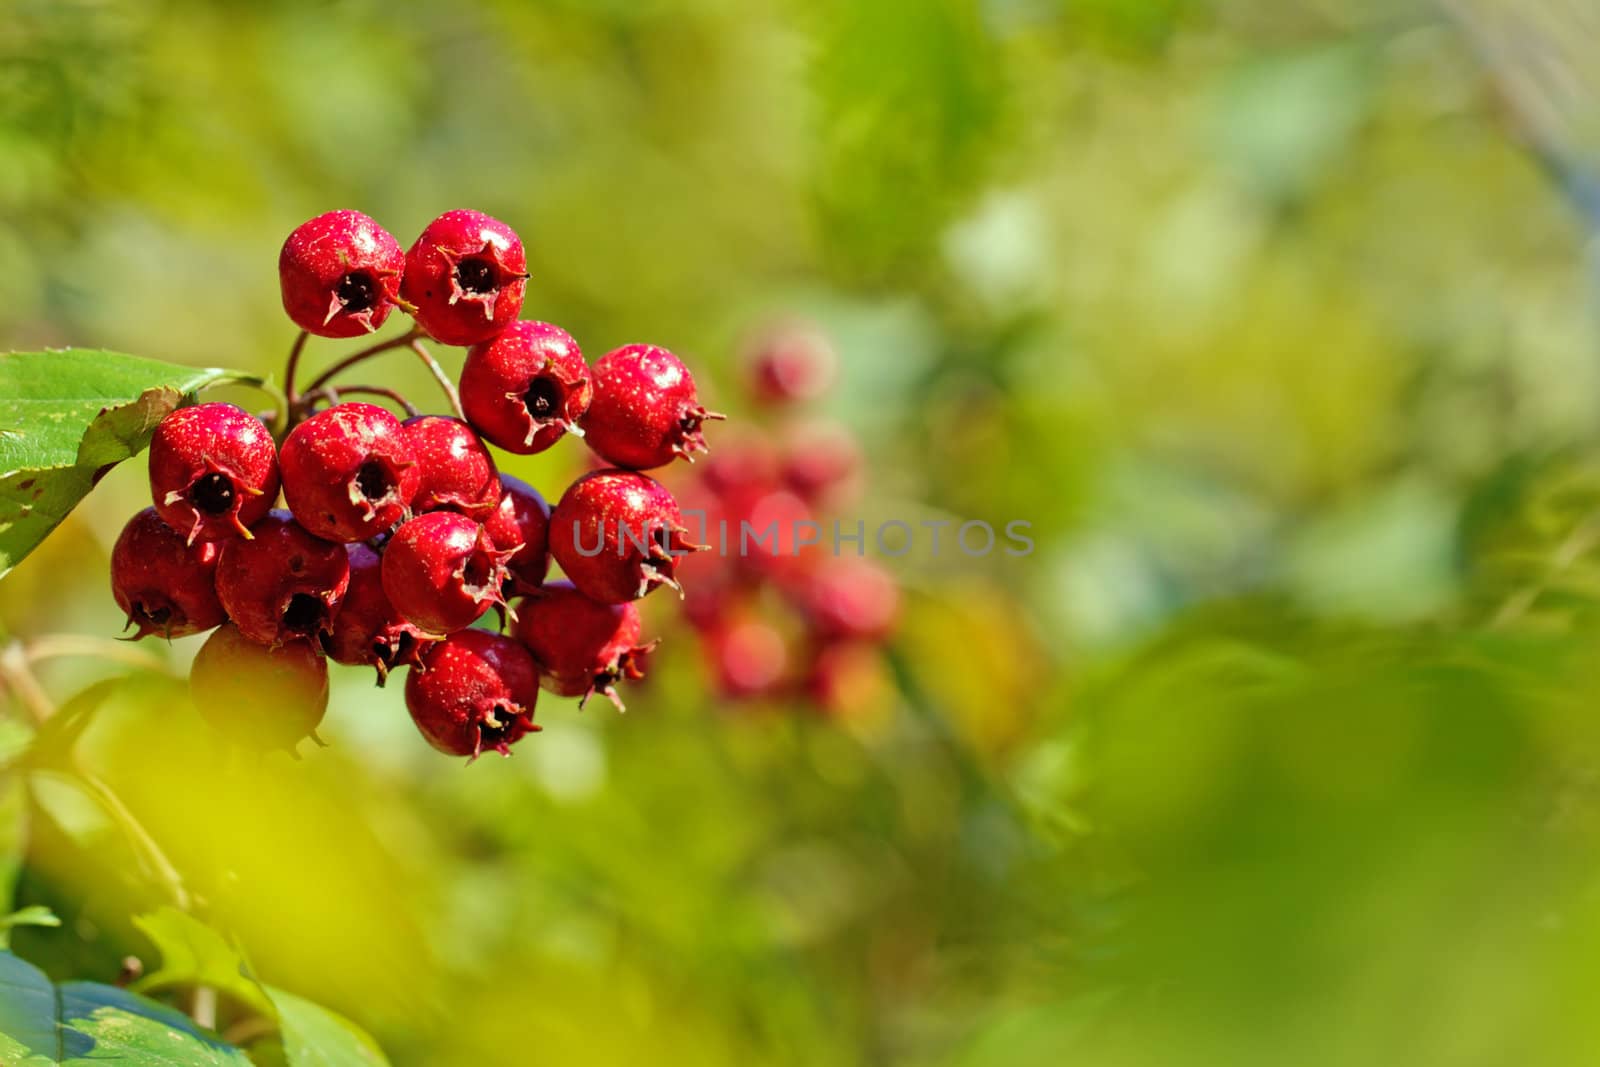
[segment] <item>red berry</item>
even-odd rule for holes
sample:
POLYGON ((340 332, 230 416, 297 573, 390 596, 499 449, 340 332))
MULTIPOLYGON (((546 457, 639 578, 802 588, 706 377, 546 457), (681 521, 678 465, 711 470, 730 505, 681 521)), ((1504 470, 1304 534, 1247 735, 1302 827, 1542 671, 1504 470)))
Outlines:
POLYGON ((824 637, 866 640, 882 639, 893 628, 899 608, 899 588, 891 574, 868 560, 842 557, 829 560, 804 577, 798 584, 797 602, 811 626, 824 637))
POLYGON ((298 639, 315 640, 331 631, 333 616, 349 584, 349 564, 343 546, 319 539, 301 527, 287 511, 273 511, 255 527, 253 540, 231 540, 222 546, 216 566, 216 592, 224 609, 245 637, 260 644, 276 646, 298 639))
POLYGON ((751 390, 758 400, 776 405, 813 400, 825 393, 833 381, 838 360, 829 339, 818 328, 802 322, 788 322, 773 327, 757 340, 748 359, 751 390))
POLYGON ((322 214, 302 224, 289 235, 280 253, 279 270, 284 309, 300 328, 321 337, 346 338, 376 331, 387 318, 398 297, 405 257, 397 241, 371 218, 357 211, 343 210, 322 214))
POLYGON ((635 603, 601 604, 583 595, 568 580, 549 583, 518 604, 512 635, 527 647, 538 666, 542 687, 561 696, 581 696, 580 707, 597 691, 608 697, 620 711, 624 709, 615 687, 618 680, 643 678, 646 654, 655 648, 655 642, 640 645, 641 621, 635 603))
POLYGON ((406 254, 401 292, 403 299, 415 307, 414 316, 419 326, 442 344, 466 346, 490 339, 518 317, 523 301, 527 274, 525 253, 521 240, 511 228, 484 213, 468 210, 452 210, 432 220, 406 254))
POLYGON ((545 450, 569 431, 578 432, 575 426, 589 406, 593 390, 590 371, 575 340, 560 328, 543 322, 518 321, 491 340, 476 345, 467 353, 460 379, 460 394, 465 414, 475 429, 492 443, 516 454, 533 454, 545 450))
POLYGON ((270 433, 260 420, 232 404, 211 402, 175 410, 157 426, 149 450, 149 477, 154 505, 161 518, 191 541, 218 541, 249 534, 249 529, 272 509, 279 487, 277 452, 270 433))
POLYGON ((677 356, 665 349, 649 345, 630 345, 612 351, 600 359, 593 368, 594 396, 581 422, 589 448, 615 466, 633 469, 651 469, 707 450, 701 422, 725 417, 706 410, 698 401, 693 377, 677 356))
POLYGON ((128 625, 138 627, 135 640, 153 633, 170 639, 203 632, 227 620, 213 583, 219 546, 204 542, 188 544, 184 537, 161 520, 153 507, 146 507, 131 518, 121 532, 111 554, 110 569, 114 599, 128 616, 128 625))
POLYGON ((468 424, 456 418, 438 415, 420 415, 401 423, 403 435, 417 462, 420 483, 411 505, 418 512, 446 509, 457 511, 484 522, 500 503, 501 487, 495 463, 484 443, 468 424))
POLYGON ((233 624, 219 628, 198 651, 190 670, 190 693, 198 712, 212 727, 238 743, 259 748, 281 748, 292 752, 302 737, 316 738, 315 730, 325 713, 328 697, 328 673, 325 658, 308 643, 298 641, 272 649, 251 641, 233 624))
POLYGON ((569 487, 552 514, 549 538, 550 552, 574 585, 588 597, 608 604, 641 598, 661 583, 681 589, 674 577, 679 556, 702 547, 689 543, 676 500, 665 488, 648 476, 630 471, 604 470, 585 475, 569 487))
POLYGON ((391 528, 405 517, 422 479, 416 458, 398 420, 384 408, 364 403, 342 403, 319 413, 296 426, 283 443, 280 460, 286 501, 295 518, 311 533, 328 540, 342 542, 364 541, 391 528))
POLYGON ((424 653, 422 667, 411 671, 406 682, 406 704, 414 722, 427 741, 443 753, 476 757, 486 748, 509 756, 509 746, 528 733, 541 728, 532 721, 538 694, 536 666, 526 649, 509 638, 483 630, 462 630, 433 645, 424 653))
POLYGON ((548 572, 548 532, 550 509, 543 496, 524 482, 503 473, 499 479, 502 490, 501 501, 494 513, 486 520, 485 527, 497 549, 515 551, 507 562, 514 595, 530 593, 542 585, 548 572))
POLYGON ((502 585, 506 577, 506 561, 514 552, 498 549, 485 529, 471 518, 452 512, 439 511, 418 516, 401 525, 384 549, 381 573, 383 589, 401 616, 429 634, 445 635, 468 626, 493 604, 504 603, 502 585))
POLYGON ((402 617, 383 590, 381 578, 381 556, 365 544, 347 544, 346 548, 350 571, 348 588, 333 620, 331 632, 323 638, 323 648, 335 662, 355 666, 368 665, 377 669, 379 686, 384 684, 389 670, 403 663, 419 665, 421 653, 432 639, 402 617))
POLYGON ((725 698, 747 699, 768 694, 782 681, 789 662, 788 644, 782 632, 768 621, 753 613, 741 613, 722 620, 706 634, 704 648, 709 659, 717 689, 725 698))
POLYGON ((731 439, 720 443, 717 452, 695 468, 701 483, 711 493, 726 494, 757 485, 770 486, 776 483, 779 477, 779 457, 777 451, 764 436, 746 431, 736 431, 731 439))
POLYGON ((817 504, 847 496, 854 490, 861 465, 861 453, 854 434, 844 426, 829 422, 808 422, 792 427, 783 436, 781 474, 783 481, 806 502, 817 504))

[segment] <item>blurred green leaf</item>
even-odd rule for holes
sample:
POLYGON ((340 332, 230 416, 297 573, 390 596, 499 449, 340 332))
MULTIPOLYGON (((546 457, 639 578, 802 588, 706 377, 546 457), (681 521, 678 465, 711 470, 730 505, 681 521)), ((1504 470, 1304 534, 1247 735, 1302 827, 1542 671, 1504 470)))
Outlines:
POLYGON ((270 994, 280 1016, 284 1050, 290 1067, 380 1067, 389 1063, 372 1039, 347 1019, 323 1007, 278 989, 270 989, 270 994))
POLYGON ((0 355, 0 578, 40 543, 93 487, 105 470, 145 448, 158 422, 201 387, 231 377, 219 369, 197 369, 100 350, 66 349, 0 355))
POLYGON ((273 1004, 259 984, 250 975, 240 954, 221 934, 187 914, 172 907, 164 907, 153 913, 136 917, 133 924, 153 942, 161 956, 161 968, 139 980, 132 988, 140 992, 151 992, 178 987, 209 986, 264 1015, 275 1015, 273 1004))
POLYGON ((30 905, 0 918, 0 948, 8 948, 11 929, 21 926, 48 927, 52 928, 61 927, 61 920, 50 908, 40 905, 30 905))
POLYGON ((9 953, 0 953, 0 1061, 11 1067, 45 1067, 114 1062, 132 1067, 248 1067, 249 1061, 242 1052, 202 1033, 183 1014, 132 993, 96 983, 72 982, 55 987, 42 971, 9 953))

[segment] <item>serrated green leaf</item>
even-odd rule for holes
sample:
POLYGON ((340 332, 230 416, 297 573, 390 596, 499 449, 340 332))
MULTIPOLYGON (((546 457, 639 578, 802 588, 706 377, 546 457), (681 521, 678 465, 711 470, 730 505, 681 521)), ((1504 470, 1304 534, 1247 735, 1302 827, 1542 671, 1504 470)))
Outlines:
POLYGON ((177 987, 209 986, 267 1016, 275 1015, 274 1007, 264 990, 249 973, 239 952, 216 931, 183 912, 171 907, 164 907, 155 912, 134 918, 133 922, 155 945, 161 956, 160 968, 139 980, 132 988, 140 992, 150 992, 177 987))
POLYGON ((41 971, 10 953, 0 953, 0 1062, 9 1067, 77 1067, 112 1061, 130 1067, 249 1067, 249 1061, 241 1051, 201 1032, 183 1014, 127 991, 95 983, 73 982, 55 987, 41 971))
POLYGON ((143 450, 157 423, 200 387, 236 376, 220 369, 198 369, 101 350, 67 349, 24 353, 0 353, 0 578, 38 545, 87 494, 105 470, 143 450))
POLYGON ((284 1052, 290 1067, 386 1067, 388 1061, 374 1041, 352 1022, 338 1014, 311 1002, 274 988, 268 990, 279 1011, 284 1052))

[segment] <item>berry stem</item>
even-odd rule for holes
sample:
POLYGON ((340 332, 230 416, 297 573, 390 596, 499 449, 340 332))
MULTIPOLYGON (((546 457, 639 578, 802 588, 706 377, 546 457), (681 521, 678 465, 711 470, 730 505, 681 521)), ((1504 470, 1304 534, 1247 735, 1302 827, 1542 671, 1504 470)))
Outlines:
POLYGON ((301 329, 291 347, 286 364, 284 382, 284 388, 287 400, 286 409, 294 407, 298 398, 295 386, 295 380, 300 360, 310 335, 308 331, 301 329))
POLYGON ((338 394, 356 394, 381 396, 389 399, 402 408, 408 416, 414 417, 420 414, 420 410, 400 393, 396 390, 387 387, 367 385, 339 385, 338 394))
POLYGON ((344 358, 318 375, 307 387, 307 393, 325 385, 338 375, 353 366, 381 353, 410 345, 421 335, 420 329, 414 327, 410 331, 360 350, 344 358))
POLYGON ((421 359, 439 384, 449 400, 453 412, 461 421, 466 421, 464 410, 456 387, 414 331, 410 341, 410 346, 421 359))
POLYGON ((181 911, 190 912, 193 906, 193 900, 178 870, 149 832, 110 786, 86 768, 79 759, 74 758, 69 770, 87 793, 95 799, 131 842, 148 872, 160 883, 181 911))

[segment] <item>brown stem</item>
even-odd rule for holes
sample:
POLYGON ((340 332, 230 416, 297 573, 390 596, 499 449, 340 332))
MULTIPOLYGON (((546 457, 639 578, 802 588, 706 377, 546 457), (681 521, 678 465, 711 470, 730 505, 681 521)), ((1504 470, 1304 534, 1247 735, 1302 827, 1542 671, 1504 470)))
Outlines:
POLYGON ((299 363, 310 335, 308 331, 302 330, 297 336, 291 348, 287 361, 285 371, 284 388, 288 407, 292 408, 297 400, 297 394, 295 386, 295 380, 299 363))
POLYGON ((410 345, 421 335, 421 329, 414 327, 404 334, 375 344, 360 350, 341 360, 317 376, 307 387, 307 393, 326 384, 343 371, 381 353, 410 345))
POLYGON ((404 409, 409 417, 414 417, 420 414, 419 409, 397 391, 386 387, 366 385, 342 385, 338 387, 340 394, 356 394, 381 396, 389 399, 404 409))
POLYGON ((420 339, 413 338, 410 346, 424 363, 447 396, 452 410, 457 417, 465 421, 466 417, 455 385, 434 358, 420 339))

